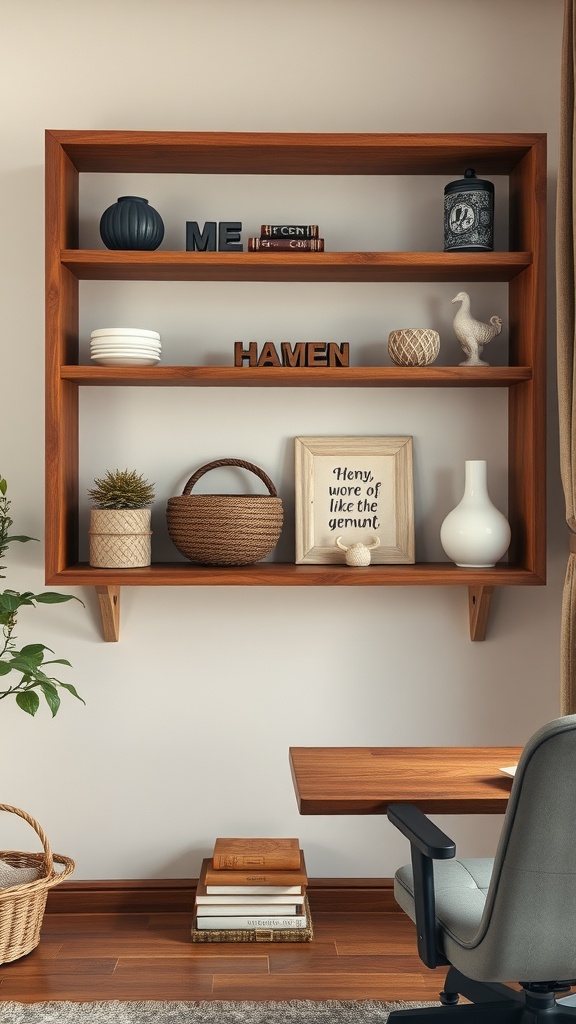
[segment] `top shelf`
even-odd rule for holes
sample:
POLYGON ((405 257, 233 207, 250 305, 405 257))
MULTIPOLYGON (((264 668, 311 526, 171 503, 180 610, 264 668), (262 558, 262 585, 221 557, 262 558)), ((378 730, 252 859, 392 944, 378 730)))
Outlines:
POLYGON ((539 141, 546 137, 541 134, 430 134, 322 133, 245 133, 105 131, 53 131, 47 132, 79 172, 189 173, 373 175, 392 174, 453 174, 467 166, 475 166, 479 173, 509 174, 539 141))
POLYGON ((471 281, 510 281, 532 265, 532 254, 528 252, 452 253, 438 252, 292 252, 256 253, 240 252, 124 251, 64 249, 60 255, 61 262, 77 279, 85 280, 232 281, 299 281, 322 282, 360 281, 364 282, 471 281))

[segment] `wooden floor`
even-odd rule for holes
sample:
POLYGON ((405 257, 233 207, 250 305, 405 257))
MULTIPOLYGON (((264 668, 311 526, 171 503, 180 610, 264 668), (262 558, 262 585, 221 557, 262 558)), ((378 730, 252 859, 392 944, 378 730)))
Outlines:
POLYGON ((133 914, 45 914, 40 945, 25 958, 0 966, 0 1001, 32 1002, 47 1000, 243 1000, 332 999, 437 1000, 445 972, 425 969, 415 953, 414 925, 401 913, 345 913, 317 912, 313 914, 314 938, 312 942, 276 944, 193 944, 190 939, 191 913, 133 914))

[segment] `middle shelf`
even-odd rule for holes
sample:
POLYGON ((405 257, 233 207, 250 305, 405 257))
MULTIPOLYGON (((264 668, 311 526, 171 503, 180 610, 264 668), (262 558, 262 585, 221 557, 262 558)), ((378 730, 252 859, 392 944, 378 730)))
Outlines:
POLYGON ((525 366, 506 366, 462 367, 458 366, 392 367, 283 367, 182 366, 142 367, 99 367, 91 365, 64 365, 60 371, 60 379, 85 386, 203 386, 226 387, 262 386, 277 387, 489 387, 510 387, 532 380, 532 368, 525 366))

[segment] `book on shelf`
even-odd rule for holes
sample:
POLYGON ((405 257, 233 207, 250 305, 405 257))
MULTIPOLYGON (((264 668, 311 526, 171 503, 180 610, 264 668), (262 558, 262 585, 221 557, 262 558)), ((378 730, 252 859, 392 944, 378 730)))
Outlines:
POLYGON ((303 852, 299 850, 299 868, 295 870, 234 870, 214 869, 211 859, 204 860, 202 868, 201 882, 205 887, 205 895, 219 895, 245 894, 249 891, 262 895, 282 894, 287 895, 303 893, 307 885, 307 875, 303 852))
POLYGON ((303 914, 303 902, 299 904, 264 904, 252 903, 248 896, 243 904, 218 904, 214 905, 201 903, 196 899, 195 910, 197 917, 241 917, 252 916, 256 918, 295 916, 303 914))
POLYGON ((313 927, 307 898, 306 898, 302 917, 306 919, 304 924, 300 927, 265 927, 261 920, 256 927, 248 928, 238 927, 238 919, 226 918, 235 922, 231 928, 218 928, 213 925, 218 918, 205 919, 205 926, 197 928, 197 917, 195 913, 191 931, 192 941, 205 943, 214 942, 301 942, 310 941, 313 937, 313 927))
POLYGON ((207 929, 226 930, 230 929, 239 930, 263 929, 270 930, 297 930, 306 928, 308 921, 307 913, 292 915, 257 915, 253 914, 243 916, 195 916, 195 926, 199 931, 207 929))
POLYGON ((284 224, 279 225, 271 224, 262 224, 260 231, 260 238, 291 238, 293 237, 302 239, 319 238, 319 225, 306 225, 284 224))
POLYGON ((207 906, 217 906, 227 905, 232 906, 249 904, 255 906, 262 905, 299 906, 303 905, 305 897, 304 886, 300 885, 283 887, 279 886, 212 886, 215 892, 208 893, 205 881, 206 873, 210 860, 206 859, 202 863, 201 870, 196 890, 196 901, 198 905, 207 906), (267 890, 275 888, 295 891, 270 892, 267 890), (232 888, 236 892, 229 892, 232 888))
POLYGON ((248 251, 308 251, 313 252, 320 251, 324 251, 324 238, 268 238, 248 237, 248 251))
POLYGON ((212 862, 214 870, 298 870, 300 866, 300 853, 299 840, 295 838, 217 838, 214 847, 212 862))
POLYGON ((295 906, 302 906, 304 899, 304 893, 284 894, 270 894, 253 892, 248 887, 245 893, 224 894, 211 894, 203 893, 197 890, 197 904, 216 907, 224 905, 235 906, 242 906, 248 904, 255 906, 264 905, 272 905, 282 907, 295 906))

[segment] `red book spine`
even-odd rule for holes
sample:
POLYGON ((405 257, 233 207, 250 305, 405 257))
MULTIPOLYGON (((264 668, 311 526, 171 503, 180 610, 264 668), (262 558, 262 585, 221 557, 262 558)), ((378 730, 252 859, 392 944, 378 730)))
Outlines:
POLYGON ((272 239, 252 237, 248 239, 248 251, 324 251, 324 238, 311 239, 293 238, 270 238, 272 239))

